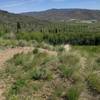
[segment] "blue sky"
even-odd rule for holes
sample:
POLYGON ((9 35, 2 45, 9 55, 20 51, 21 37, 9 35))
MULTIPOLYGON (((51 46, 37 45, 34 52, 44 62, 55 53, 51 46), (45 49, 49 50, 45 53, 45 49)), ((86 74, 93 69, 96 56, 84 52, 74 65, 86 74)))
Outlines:
POLYGON ((100 0, 0 0, 0 9, 5 10, 16 13, 24 12, 33 11, 38 11, 54 8, 79 8, 94 9, 99 9, 100 11, 100 0))

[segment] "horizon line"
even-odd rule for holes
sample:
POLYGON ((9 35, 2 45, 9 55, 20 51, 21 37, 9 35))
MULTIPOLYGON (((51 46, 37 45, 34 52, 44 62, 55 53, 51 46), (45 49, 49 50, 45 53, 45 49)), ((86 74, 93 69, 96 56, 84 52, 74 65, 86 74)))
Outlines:
POLYGON ((67 9, 65 10, 70 9, 75 10, 73 9, 80 10, 95 10, 100 11, 100 9, 90 8, 76 8, 72 7, 74 8, 51 8, 39 10, 32 10, 28 11, 16 12, 10 11, 3 9, 0 8, 0 11, 4 11, 9 13, 13 13, 17 14, 30 12, 41 12, 43 11, 54 10, 52 9, 57 10, 63 9, 61 10, 67 9))

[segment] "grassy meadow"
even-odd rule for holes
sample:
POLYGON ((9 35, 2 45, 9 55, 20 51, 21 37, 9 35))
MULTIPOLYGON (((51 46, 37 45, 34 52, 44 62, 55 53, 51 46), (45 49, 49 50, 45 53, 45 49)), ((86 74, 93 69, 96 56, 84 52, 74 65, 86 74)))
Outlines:
MULTIPOLYGON (((58 55, 51 55, 46 52, 40 52, 39 48, 44 46, 42 45, 38 46, 37 45, 33 51, 26 54, 22 53, 21 54, 17 54, 6 62, 6 66, 1 70, 0 71, 0 80, 4 80, 4 81, 6 85, 6 93, 5 91, 4 95, 6 98, 6 100, 93 100, 99 100, 100 98, 100 46, 70 46, 70 50, 66 50, 66 48, 64 48, 64 45, 60 46, 52 46, 52 51, 53 51, 58 53, 56 54, 58 55)), ((48 50, 51 50, 50 46, 48 44, 48 50)))

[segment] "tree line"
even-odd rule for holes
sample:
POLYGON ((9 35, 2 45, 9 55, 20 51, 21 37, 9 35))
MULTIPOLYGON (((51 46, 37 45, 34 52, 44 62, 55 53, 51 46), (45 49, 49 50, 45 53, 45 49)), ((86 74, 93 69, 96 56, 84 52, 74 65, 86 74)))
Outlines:
POLYGON ((46 42, 54 45, 59 44, 67 44, 67 43, 75 45, 100 45, 100 24, 98 23, 99 24, 91 23, 93 24, 77 23, 50 23, 45 25, 31 24, 27 24, 27 25, 23 23, 17 22, 15 26, 14 25, 14 29, 10 29, 8 30, 6 25, 2 25, 2 27, 0 27, 0 37, 7 38, 11 38, 10 33, 12 30, 13 32, 15 40, 16 39, 23 39, 28 41, 31 40, 35 40, 40 41, 38 42, 44 41, 46 42))

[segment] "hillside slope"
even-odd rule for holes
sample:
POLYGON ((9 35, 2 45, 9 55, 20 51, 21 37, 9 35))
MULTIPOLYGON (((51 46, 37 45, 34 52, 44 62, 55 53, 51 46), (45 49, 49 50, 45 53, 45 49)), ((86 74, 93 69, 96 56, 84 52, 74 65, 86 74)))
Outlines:
POLYGON ((9 13, 10 12, 0 10, 0 33, 2 29, 4 31, 5 28, 5 31, 9 32, 9 31, 13 30, 11 31, 16 32, 17 24, 18 23, 20 23, 20 26, 23 32, 23 29, 26 33, 26 31, 30 31, 35 29, 36 31, 37 28, 45 25, 49 23, 46 21, 39 20, 33 17, 29 16, 25 16, 17 14, 9 13))
POLYGON ((66 21, 70 19, 70 20, 74 19, 81 20, 100 20, 100 16, 99 18, 100 14, 100 11, 99 10, 95 10, 81 9, 51 9, 49 10, 37 12, 32 12, 22 13, 22 15, 34 16, 36 18, 44 20, 55 21, 66 21))

